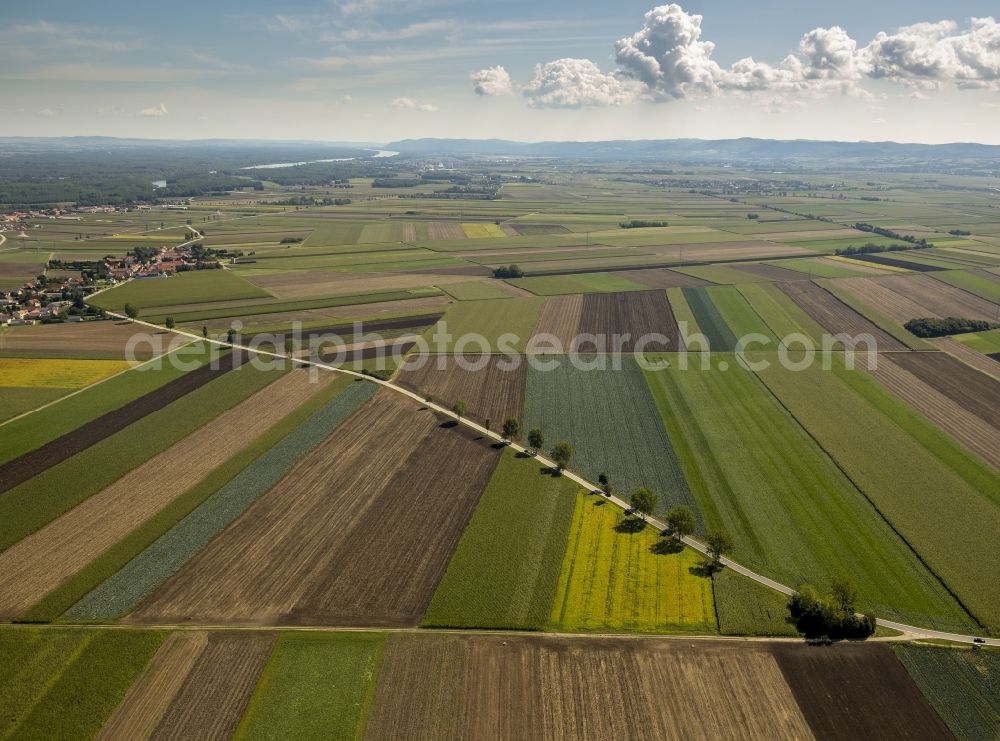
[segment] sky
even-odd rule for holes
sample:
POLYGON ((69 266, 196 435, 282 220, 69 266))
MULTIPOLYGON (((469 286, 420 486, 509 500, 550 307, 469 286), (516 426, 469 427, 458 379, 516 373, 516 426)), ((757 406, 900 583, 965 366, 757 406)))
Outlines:
POLYGON ((0 136, 99 135, 173 139, 232 138, 380 142, 419 137, 504 138, 522 141, 742 137, 939 142, 973 141, 1000 145, 1000 6, 993 0, 927 1, 698 0, 656 7, 652 2, 573 0, 503 0, 491 3, 453 0, 177 1, 153 4, 108 0, 98 3, 39 0, 6 8, 0 34, 0 136))

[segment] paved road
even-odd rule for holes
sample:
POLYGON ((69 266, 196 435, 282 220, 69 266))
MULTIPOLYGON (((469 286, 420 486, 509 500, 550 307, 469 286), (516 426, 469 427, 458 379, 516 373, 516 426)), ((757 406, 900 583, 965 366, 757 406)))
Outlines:
MULTIPOLYGON (((463 417, 459 417, 451 411, 433 402, 428 402, 420 395, 388 381, 384 381, 358 372, 311 360, 295 359, 298 363, 348 375, 372 382, 412 399, 419 404, 445 416, 449 417, 489 438, 502 442, 503 438, 499 434, 463 417)), ((973 643, 977 636, 943 632, 905 624, 878 618, 878 625, 899 631, 911 638, 931 638, 963 643, 973 643)), ((724 556, 720 562, 728 568, 785 595, 793 595, 795 590, 752 570, 724 556)), ((237 348, 242 346, 217 339, 205 339, 198 335, 175 328, 172 333, 226 347, 237 348)), ((599 487, 570 470, 563 470, 564 476, 590 491, 598 491, 599 487)), ((691 537, 685 537, 682 542, 703 554, 708 553, 705 544, 691 537)), ((257 354, 270 357, 290 359, 287 354, 256 349, 257 354)), ((624 510, 631 509, 630 505, 620 498, 613 496, 607 500, 624 510)), ((161 332, 165 330, 162 326, 135 319, 133 323, 151 328, 161 332)), ((647 518, 648 523, 659 530, 665 530, 667 525, 654 518, 647 518)), ((534 456, 538 462, 555 469, 554 462, 539 454, 534 456)), ((510 447, 519 452, 531 453, 528 449, 517 443, 510 443, 510 447)), ((992 646, 1000 646, 1000 638, 985 638, 985 643, 992 646)), ((112 316, 127 320, 123 315, 108 312, 112 316)))

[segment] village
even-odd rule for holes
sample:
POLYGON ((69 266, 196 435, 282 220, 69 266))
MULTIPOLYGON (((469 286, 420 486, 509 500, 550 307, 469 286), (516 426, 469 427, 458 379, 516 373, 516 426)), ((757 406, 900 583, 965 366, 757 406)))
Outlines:
POLYGON ((84 300, 87 295, 129 280, 166 278, 178 272, 193 270, 220 268, 220 262, 208 259, 215 252, 198 243, 177 246, 137 247, 120 257, 109 255, 98 261, 81 261, 69 262, 50 260, 43 274, 14 290, 0 292, 0 326, 26 325, 38 323, 73 322, 105 318, 105 311, 87 305, 84 300))

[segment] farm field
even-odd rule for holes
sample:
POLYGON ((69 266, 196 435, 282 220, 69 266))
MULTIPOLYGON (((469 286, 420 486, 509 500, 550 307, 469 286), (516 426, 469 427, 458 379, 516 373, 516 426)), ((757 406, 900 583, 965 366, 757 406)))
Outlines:
MULTIPOLYGON (((625 495, 641 487, 649 488, 658 496, 660 512, 679 504, 694 505, 694 499, 685 480, 680 463, 662 423, 639 366, 632 357, 618 357, 622 367, 616 371, 613 366, 587 370, 575 368, 565 356, 552 356, 551 361, 559 365, 550 370, 530 368, 527 375, 523 429, 541 428, 548 448, 558 441, 569 441, 575 452, 570 466, 595 482, 602 471, 607 473, 615 490, 625 495), (609 437, 607 432, 611 428, 616 433, 609 437)), ((581 356, 587 363, 609 363, 613 360, 581 356)))
POLYGON ((542 307, 543 299, 535 297, 512 299, 504 303, 501 311, 496 303, 490 300, 460 302, 450 306, 439 323, 425 333, 424 338, 431 352, 456 353, 522 352, 530 339, 542 307), (447 330, 440 341, 434 339, 436 334, 447 330), (501 347, 501 337, 506 337, 501 347))
POLYGON ((125 304, 129 303, 141 310, 164 306, 203 302, 211 302, 241 299, 268 298, 270 294, 252 285, 228 269, 193 271, 166 278, 154 278, 132 281, 100 295, 92 304, 109 310, 121 311, 125 304))
MULTIPOLYGON (((10 327, 0 331, 0 358, 26 357, 31 358, 116 359, 125 359, 128 342, 137 332, 135 327, 125 322, 111 321, 88 321, 79 323, 10 327)), ((149 342, 138 342, 132 347, 133 359, 144 360, 154 355, 149 342)))
POLYGON ((659 534, 643 523, 627 516, 598 495, 582 493, 577 496, 566 553, 552 607, 550 627, 557 631, 632 632, 645 633, 716 632, 716 621, 711 578, 695 574, 703 559, 687 548, 675 553, 657 553, 659 534))
POLYGON ((550 476, 531 459, 523 459, 508 449, 503 455, 463 535, 422 621, 422 625, 432 627, 468 627, 542 630, 548 625, 575 507, 577 486, 565 478, 550 476))
POLYGON ((126 361, 108 360, 42 359, 17 358, 0 358, 0 373, 5 387, 22 388, 50 388, 70 390, 82 388, 103 380, 130 367, 126 361))
POLYGON ((470 356, 438 355, 426 357, 415 356, 413 363, 421 366, 411 369, 405 364, 396 377, 396 383, 450 409, 457 400, 465 401, 468 406, 467 416, 481 423, 489 420, 493 429, 499 430, 504 420, 510 417, 522 420, 527 365, 521 356, 512 360, 503 356, 470 356))
POLYGON ((300 462, 280 483, 252 504, 232 525, 174 575, 128 618, 133 622, 172 622, 191 616, 204 621, 240 624, 306 623, 310 624, 413 625, 420 619, 498 458, 499 451, 457 428, 442 428, 432 413, 415 414, 413 402, 385 392, 372 399, 300 462), (423 503, 417 512, 398 493, 403 488, 423 503), (393 434, 403 424, 410 430, 406 437, 393 434), (365 498, 354 495, 360 482, 364 482, 365 498), (393 563, 385 563, 386 548, 395 554, 393 563), (252 559, 245 550, 250 542, 255 545, 252 559), (374 440, 385 441, 378 449, 371 446, 374 440), (296 501, 295 509, 286 509, 289 501, 296 501))
POLYGON ((951 650, 940 647, 902 644, 894 647, 896 655, 920 689, 958 740, 970 741, 994 737, 1000 721, 1000 654, 993 652, 974 652, 966 650, 951 650))
MULTIPOLYGON (((996 567, 995 556, 979 536, 1000 525, 1000 515, 994 493, 999 491, 997 475, 916 414, 891 397, 861 371, 834 370, 832 374, 815 367, 797 374, 775 364, 758 374, 771 391, 851 479, 894 528, 981 624, 994 631, 999 594, 968 569, 971 563, 985 574, 996 567), (949 501, 943 501, 932 492, 949 490, 949 501), (874 439, 881 441, 876 451, 865 442, 874 439)), ((955 614, 946 612, 935 619, 954 624, 955 614)))
POLYGON ((788 585, 827 585, 835 578, 849 579, 858 593, 859 603, 881 615, 894 615, 902 621, 921 619, 963 620, 965 613, 885 522, 863 495, 751 371, 742 369, 733 355, 711 355, 711 365, 648 371, 646 379, 707 527, 723 527, 734 537, 736 559, 788 585))

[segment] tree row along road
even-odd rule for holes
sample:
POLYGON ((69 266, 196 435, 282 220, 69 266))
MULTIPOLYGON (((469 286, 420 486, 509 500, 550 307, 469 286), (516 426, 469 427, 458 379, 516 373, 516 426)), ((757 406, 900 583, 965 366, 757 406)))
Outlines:
MULTIPOLYGON (((112 312, 107 312, 111 316, 162 332, 170 331, 174 334, 228 348, 248 350, 262 356, 291 360, 301 366, 310 366, 359 378, 376 384, 412 399, 422 406, 441 414, 487 437, 500 442, 506 442, 501 435, 451 411, 391 382, 318 361, 297 358, 281 353, 249 348, 239 344, 211 338, 204 338, 196 334, 177 329, 165 330, 162 326, 137 319, 130 320, 123 315, 112 312)), ((899 631, 913 638, 938 639, 964 643, 973 643, 977 636, 943 632, 877 618, 877 625, 899 631)), ((723 566, 774 590, 789 596, 795 593, 793 589, 763 575, 759 574, 729 558, 724 556, 719 560, 723 566)), ((599 488, 579 475, 567 469, 562 469, 562 475, 591 492, 600 492, 599 488)), ((525 447, 515 442, 507 443, 516 451, 531 455, 539 462, 553 469, 557 468, 556 464, 539 453, 532 453, 525 447)), ((682 539, 686 545, 707 556, 708 550, 705 544, 694 538, 687 536, 682 539)), ((630 511, 632 506, 615 495, 606 499, 625 511, 630 511)), ((647 517, 645 521, 662 532, 667 526, 654 517, 647 517)), ((1000 646, 1000 638, 984 638, 985 643, 992 646, 1000 646)))

